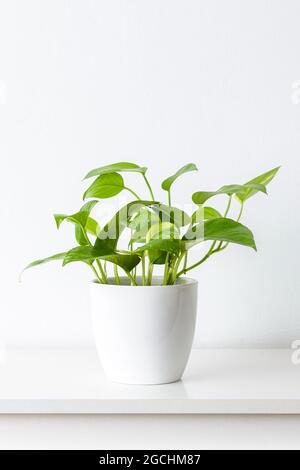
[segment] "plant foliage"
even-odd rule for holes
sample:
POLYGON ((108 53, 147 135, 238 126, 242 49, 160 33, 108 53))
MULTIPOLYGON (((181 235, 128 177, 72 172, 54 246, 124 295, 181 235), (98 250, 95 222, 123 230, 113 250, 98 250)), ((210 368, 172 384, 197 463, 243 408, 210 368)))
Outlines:
POLYGON ((198 171, 195 164, 189 163, 164 180, 161 186, 167 193, 167 204, 155 199, 152 187, 146 176, 147 168, 128 162, 119 162, 91 170, 84 179, 95 178, 84 192, 83 199, 88 201, 76 212, 70 215, 62 214, 54 214, 57 229, 64 221, 73 224, 76 244, 72 249, 30 263, 25 269, 55 260, 60 260, 63 266, 75 262, 82 262, 90 268, 99 283, 109 283, 107 267, 112 266, 115 283, 120 285, 119 268, 130 280, 132 285, 136 285, 141 277, 142 285, 152 285, 153 269, 163 269, 162 285, 175 284, 177 279, 203 263, 211 256, 224 250, 231 244, 239 244, 256 250, 255 240, 251 230, 240 222, 245 202, 257 193, 267 194, 266 186, 270 183, 278 171, 277 167, 254 178, 243 184, 230 184, 213 191, 200 190, 193 193, 192 200, 195 205, 191 215, 179 208, 171 205, 171 189, 178 178, 192 171, 198 171), (103 225, 90 215, 98 203, 105 199, 112 198, 125 190, 133 199, 115 213, 103 225), (123 181, 125 172, 135 173, 144 179, 148 196, 144 199, 140 198, 136 192, 123 181), (188 251, 197 245, 206 247, 206 242, 211 242, 208 248, 194 264, 188 264, 188 251), (218 195, 227 198, 227 203, 223 212, 205 203, 218 195), (239 209, 235 218, 231 216, 233 196, 239 209), (121 248, 121 238, 127 232, 126 249, 121 248))

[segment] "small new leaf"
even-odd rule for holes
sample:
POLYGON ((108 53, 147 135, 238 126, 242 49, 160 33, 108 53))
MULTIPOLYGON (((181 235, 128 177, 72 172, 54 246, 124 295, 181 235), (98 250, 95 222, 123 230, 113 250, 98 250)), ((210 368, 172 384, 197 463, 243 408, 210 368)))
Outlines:
POLYGON ((195 164, 191 163, 189 163, 181 168, 174 174, 167 178, 163 181, 161 187, 166 191, 170 191, 170 189, 175 180, 182 175, 188 172, 193 171, 198 171, 198 170, 195 164))

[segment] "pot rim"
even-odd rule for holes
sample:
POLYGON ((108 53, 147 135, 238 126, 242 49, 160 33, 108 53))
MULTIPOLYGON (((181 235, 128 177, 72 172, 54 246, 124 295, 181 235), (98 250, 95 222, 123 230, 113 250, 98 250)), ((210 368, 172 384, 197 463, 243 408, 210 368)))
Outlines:
MULTIPOLYGON (((116 284, 114 277, 110 276, 108 279, 108 283, 106 284, 99 283, 99 282, 96 278, 89 283, 93 286, 97 286, 103 288, 148 288, 183 288, 194 284, 198 284, 198 280, 189 277, 179 278, 175 284, 171 285, 159 285, 161 284, 147 285, 143 286, 141 283, 136 286, 132 286, 128 277, 124 276, 120 276, 121 285, 116 284), (122 281, 127 281, 123 284, 122 281)), ((158 282, 163 280, 163 276, 153 276, 152 281, 158 281, 158 282)), ((140 281, 142 280, 142 276, 137 276, 137 280, 140 281)))

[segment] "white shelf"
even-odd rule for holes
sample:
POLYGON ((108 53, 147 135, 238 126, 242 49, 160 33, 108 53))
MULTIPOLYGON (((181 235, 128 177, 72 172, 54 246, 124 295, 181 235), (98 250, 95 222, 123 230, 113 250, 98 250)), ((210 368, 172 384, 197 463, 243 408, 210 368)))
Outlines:
POLYGON ((300 365, 294 365, 291 360, 291 350, 229 350, 219 349, 193 350, 183 381, 172 384, 155 386, 132 386, 110 383, 106 381, 95 351, 90 349, 19 349, 7 351, 6 358, 0 365, 1 386, 0 391, 0 413, 73 413, 122 414, 127 413, 196 414, 247 414, 251 413, 268 414, 300 414, 300 365))

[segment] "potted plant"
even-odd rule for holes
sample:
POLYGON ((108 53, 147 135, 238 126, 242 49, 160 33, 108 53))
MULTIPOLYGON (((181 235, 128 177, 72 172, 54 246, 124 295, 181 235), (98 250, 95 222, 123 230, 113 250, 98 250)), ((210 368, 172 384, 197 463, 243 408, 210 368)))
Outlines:
POLYGON ((198 170, 194 164, 187 164, 162 182, 162 188, 167 194, 167 204, 157 201, 146 175, 147 168, 131 163, 121 162, 94 169, 86 175, 86 179, 95 178, 83 194, 84 204, 80 210, 70 215, 54 214, 57 228, 65 221, 74 224, 76 245, 71 249, 31 263, 25 269, 54 260, 62 260, 63 266, 73 262, 82 262, 92 270, 94 280, 91 284, 91 301, 93 324, 96 346, 106 374, 112 381, 135 384, 154 384, 167 383, 179 380, 183 374, 190 352, 194 334, 197 308, 197 281, 184 276, 233 243, 256 249, 253 233, 240 222, 245 202, 259 192, 266 193, 266 186, 275 176, 279 168, 275 168, 243 184, 226 185, 214 191, 197 191, 191 197, 195 205, 191 214, 171 204, 171 191, 174 183, 182 174, 198 170), (90 215, 100 201, 117 195, 122 191, 128 191, 134 199, 118 210, 102 225, 90 215), (138 173, 144 180, 149 197, 143 199, 131 188, 125 185, 123 175, 126 171, 138 173), (190 264, 188 260, 189 249, 210 242, 208 249, 197 262, 190 264), (223 214, 209 204, 211 198, 223 194, 228 200, 223 214), (229 216, 234 197, 240 209, 235 220, 229 216))

